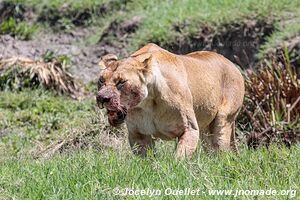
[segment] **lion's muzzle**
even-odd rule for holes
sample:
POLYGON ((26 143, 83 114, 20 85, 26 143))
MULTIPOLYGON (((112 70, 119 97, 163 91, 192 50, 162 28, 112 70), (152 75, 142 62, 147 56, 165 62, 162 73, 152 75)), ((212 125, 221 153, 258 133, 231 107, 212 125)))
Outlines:
POLYGON ((98 106, 102 109, 103 107, 104 109, 104 105, 105 103, 109 103, 111 100, 113 96, 112 93, 107 90, 100 90, 97 95, 96 98, 98 106))
POLYGON ((115 93, 111 90, 107 88, 108 89, 103 89, 99 91, 96 97, 97 103, 98 105, 101 109, 105 107, 107 110, 109 124, 113 126, 118 126, 124 122, 127 115, 127 110, 125 106, 121 106, 120 101, 120 99, 116 93, 115 93))

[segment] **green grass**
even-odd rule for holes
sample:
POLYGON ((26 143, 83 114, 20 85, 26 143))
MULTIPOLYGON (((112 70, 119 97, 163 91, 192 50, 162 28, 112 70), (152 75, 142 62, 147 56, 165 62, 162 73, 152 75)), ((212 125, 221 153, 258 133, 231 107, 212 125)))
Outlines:
POLYGON ((59 0, 50 0, 52 1, 46 0, 11 0, 11 2, 17 3, 21 3, 27 6, 29 6, 36 7, 41 9, 44 7, 48 7, 57 8, 57 9, 61 8, 63 4, 66 5, 68 5, 68 9, 75 10, 80 9, 84 9, 88 8, 90 9, 95 8, 104 4, 110 2, 110 0, 89 0, 85 1, 77 0, 63 0, 65 1, 59 0))
POLYGON ((131 53, 141 46, 148 42, 156 42, 165 45, 171 43, 177 39, 179 35, 187 37, 195 35, 203 28, 208 26, 217 29, 227 24, 235 23, 236 24, 242 23, 246 19, 259 19, 269 21, 277 24, 276 29, 261 50, 262 54, 266 53, 275 46, 282 45, 285 39, 293 36, 299 32, 299 23, 300 15, 299 11, 300 1, 280 0, 228 0, 222 1, 216 0, 206 1, 202 0, 164 1, 155 0, 151 1, 138 0, 130 1, 125 5, 121 2, 110 0, 103 0, 99 1, 93 0, 82 1, 78 0, 73 0, 63 1, 59 0, 51 1, 45 0, 41 1, 33 0, 26 0, 25 1, 15 0, 11 1, 23 4, 28 7, 34 7, 38 16, 39 15, 49 16, 49 12, 60 17, 56 25, 63 30, 72 30, 75 28, 73 23, 74 13, 79 13, 87 9, 91 13, 92 18, 86 22, 89 27, 94 26, 100 29, 91 36, 86 36, 89 43, 96 43, 105 29, 111 22, 128 20, 135 16, 143 16, 143 22, 135 34, 130 37, 128 48, 131 53), (99 8, 105 5, 108 10, 105 14, 99 12, 99 8), (180 33, 175 30, 174 26, 181 26, 181 31, 180 33), (67 5, 67 11, 61 12, 62 7, 67 5), (122 7, 123 12, 119 12, 122 7))
MULTIPOLYGON (((48 160, 8 160, 0 166, 0 188, 2 198, 33 199, 119 199, 123 196, 115 196, 116 187, 123 191, 127 188, 161 190, 162 194, 167 188, 178 189, 192 188, 201 190, 200 196, 177 196, 177 199, 224 199, 225 196, 209 195, 209 190, 266 190, 271 189, 279 191, 292 189, 297 191, 297 198, 299 198, 300 174, 299 169, 300 149, 295 147, 290 149, 273 147, 256 151, 243 150, 241 155, 237 156, 230 153, 209 156, 203 152, 198 152, 193 159, 186 161, 176 161, 171 150, 164 145, 159 145, 158 154, 155 158, 142 159, 132 156, 130 152, 125 151, 119 152, 109 151, 103 152, 81 151, 68 155, 61 155, 48 160)), ((261 196, 257 199, 289 199, 294 196, 261 196)), ((126 196, 130 199, 154 199, 149 196, 126 196)), ((162 199, 175 199, 173 195, 167 196, 163 194, 155 198, 162 199)), ((238 199, 255 199, 255 196, 239 196, 238 199)), ((226 196, 227 199, 236 199, 232 196, 226 196)))
POLYGON ((6 20, 0 24, 0 34, 9 34, 22 40, 30 40, 33 36, 38 30, 38 26, 37 25, 33 25, 27 22, 22 22, 18 23, 14 18, 8 18, 10 19, 6 20))
MULTIPOLYGON (((132 155, 123 133, 120 143, 114 144, 126 148, 102 148, 106 145, 113 145, 112 141, 104 140, 102 136, 109 130, 105 125, 106 118, 102 115, 100 121, 94 121, 89 117, 97 115, 93 107, 95 103, 89 99, 79 102, 63 97, 58 97, 50 93, 39 90, 33 91, 27 91, 18 93, 8 92, 0 92, 0 131, 9 130, 5 135, 0 134, 0 199, 12 198, 17 199, 118 199, 125 197, 114 194, 118 187, 123 193, 127 188, 160 190, 163 194, 168 187, 174 190, 189 188, 201 191, 198 196, 184 196, 164 195, 156 196, 157 199, 224 199, 224 196, 210 195, 213 190, 232 190, 233 195, 227 196, 227 199, 234 199, 235 190, 267 190, 271 189, 279 191, 292 189, 297 191, 297 198, 299 197, 300 175, 300 146, 294 146, 290 149, 284 147, 272 146, 268 149, 262 148, 256 151, 249 150, 242 145, 241 154, 224 153, 209 155, 200 148, 191 160, 180 161, 174 158, 174 142, 157 142, 157 156, 143 159, 132 155), (46 158, 42 156, 36 159, 32 158, 32 153, 41 143, 45 146, 61 141, 68 140, 73 131, 75 135, 71 143, 78 140, 92 144, 86 148, 75 148, 68 151, 63 149, 61 154, 56 154, 46 158)), ((287 199, 296 194, 292 193, 288 196, 262 196, 257 199, 287 199)), ((153 199, 149 196, 125 196, 130 199, 153 199)), ((254 196, 239 196, 238 199, 254 199, 254 196)), ((111 132, 109 137, 114 137, 111 132)))
POLYGON ((21 157, 24 156, 28 156, 28 153, 34 145, 34 141, 42 141, 49 144, 51 141, 68 134, 71 128, 78 127, 90 116, 90 113, 94 113, 93 105, 90 100, 80 102, 72 100, 66 97, 56 97, 52 94, 48 92, 44 92, 40 90, 32 91, 26 90, 20 93, 6 92, 0 92, 0 132, 5 133, 0 135, 0 152, 1 157, 17 156, 21 157))
POLYGON ((287 0, 281 1, 266 0, 262 1, 254 0, 242 0, 224 1, 214 0, 210 1, 198 0, 186 0, 182 1, 135 1, 132 3, 137 11, 134 14, 138 13, 144 16, 144 22, 133 38, 131 49, 133 50, 145 42, 145 40, 153 40, 164 44, 174 39, 177 35, 173 25, 187 23, 187 27, 182 30, 183 34, 192 35, 198 32, 203 27, 209 25, 217 27, 227 23, 240 23, 245 19, 249 18, 260 19, 264 19, 285 20, 290 13, 295 13, 295 18, 300 18, 298 11, 300 5, 300 1, 291 1, 287 0))
MULTIPOLYGON (((111 4, 112 0, 87 0, 89 1, 71 0, 64 1, 58 0, 41 0, 43 1, 35 0, 4 0, 7 2, 15 4, 20 6, 26 10, 32 9, 35 16, 32 19, 35 25, 36 26, 29 26, 30 24, 26 18, 20 23, 15 23, 14 27, 15 26, 20 26, 20 32, 24 34, 31 31, 36 33, 37 26, 48 31, 51 29, 55 32, 59 31, 63 31, 68 32, 74 30, 76 22, 80 21, 80 23, 86 27, 91 25, 98 26, 103 24, 103 21, 107 21, 106 16, 110 15, 112 11, 117 10, 122 6, 122 2, 116 1, 111 4), (80 16, 82 14, 91 16, 86 19, 81 21, 80 16), (99 12, 105 9, 107 13, 99 12), (21 31, 25 31, 24 33, 21 31)), ((7 32, 0 32, 0 34, 8 33, 14 36, 19 36, 20 34, 15 34, 15 31, 10 28, 7 32)), ((25 39, 29 39, 32 37, 30 36, 25 39)))
POLYGON ((298 13, 293 14, 299 17, 292 18, 288 20, 285 22, 277 23, 276 28, 277 26, 277 31, 270 36, 267 40, 267 41, 261 48, 259 54, 258 53, 259 58, 262 58, 268 53, 275 48, 280 47, 287 47, 288 43, 288 40, 296 36, 300 33, 300 11, 298 11, 298 13))

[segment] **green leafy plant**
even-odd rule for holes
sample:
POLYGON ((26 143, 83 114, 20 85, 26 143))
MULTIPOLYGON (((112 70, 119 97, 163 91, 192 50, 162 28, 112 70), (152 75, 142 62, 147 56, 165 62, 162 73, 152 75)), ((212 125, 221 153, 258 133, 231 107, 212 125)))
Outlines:
POLYGON ((44 62, 50 62, 56 61, 63 64, 61 65, 65 68, 71 65, 71 58, 67 55, 58 55, 53 51, 48 49, 42 56, 42 58, 44 62))
POLYGON ((14 18, 10 17, 9 19, 0 24, 0 34, 9 34, 13 36, 13 37, 17 37, 20 39, 24 40, 28 40, 32 38, 33 34, 37 31, 38 27, 36 25, 32 25, 25 22, 23 22, 17 23, 17 22, 14 18))

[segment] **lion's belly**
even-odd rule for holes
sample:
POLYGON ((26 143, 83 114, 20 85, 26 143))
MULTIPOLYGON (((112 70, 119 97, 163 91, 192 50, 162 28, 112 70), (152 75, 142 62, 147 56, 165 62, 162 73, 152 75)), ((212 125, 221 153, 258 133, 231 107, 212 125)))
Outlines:
POLYGON ((157 119, 156 124, 155 122, 157 129, 156 127, 157 132, 152 136, 166 140, 170 140, 181 136, 184 133, 185 129, 183 122, 179 121, 179 119, 176 123, 176 121, 173 121, 159 122, 157 119))
POLYGON ((198 87, 190 87, 193 98, 193 106, 194 110, 197 120, 199 128, 200 129, 205 129, 212 122, 216 115, 222 103, 222 92, 221 88, 216 85, 212 85, 206 84, 205 88, 204 86, 198 87))
POLYGON ((188 67, 186 68, 188 76, 188 82, 189 88, 193 97, 193 106, 198 123, 199 129, 205 129, 212 121, 215 117, 217 113, 222 102, 223 95, 222 82, 222 78, 220 70, 217 66, 214 68, 208 68, 195 66, 193 67, 188 67))

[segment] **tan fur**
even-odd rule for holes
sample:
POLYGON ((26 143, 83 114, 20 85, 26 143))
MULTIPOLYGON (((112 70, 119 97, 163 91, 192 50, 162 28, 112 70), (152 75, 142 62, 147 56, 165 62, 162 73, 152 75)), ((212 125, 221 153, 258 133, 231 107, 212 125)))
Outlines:
POLYGON ((115 79, 120 76, 128 81, 124 91, 115 91, 112 82, 111 86, 114 93, 119 95, 120 103, 128 106, 127 116, 125 120, 129 133, 129 141, 135 153, 142 155, 146 155, 147 149, 154 147, 154 138, 160 138, 165 140, 178 139, 177 156, 180 157, 190 156, 196 149, 199 139, 203 141, 205 146, 209 149, 218 150, 232 150, 237 151, 234 134, 235 121, 243 102, 244 92, 244 81, 241 74, 234 64, 224 57, 216 53, 204 51, 195 52, 185 55, 177 55, 169 52, 154 44, 148 44, 133 54, 129 57, 109 65, 110 70, 103 70, 100 75, 107 81, 105 87, 115 79), (132 98, 124 94, 132 87, 136 88, 141 97, 139 101, 129 105, 132 98))

